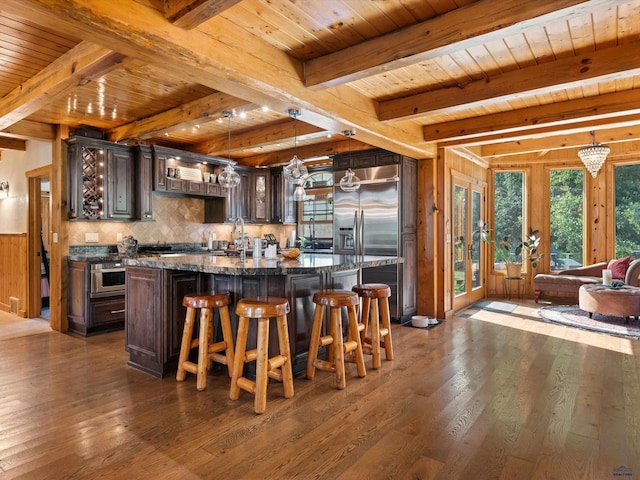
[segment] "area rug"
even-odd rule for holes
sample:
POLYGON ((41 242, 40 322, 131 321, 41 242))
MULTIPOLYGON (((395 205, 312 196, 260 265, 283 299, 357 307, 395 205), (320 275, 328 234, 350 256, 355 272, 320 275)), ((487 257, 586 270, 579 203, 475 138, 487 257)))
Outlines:
POLYGON ((640 338, 640 322, 631 316, 629 324, 625 324, 625 318, 605 315, 595 314, 590 319, 588 312, 582 310, 577 306, 550 306, 540 308, 538 311, 539 316, 546 321, 587 330, 637 339, 640 338))

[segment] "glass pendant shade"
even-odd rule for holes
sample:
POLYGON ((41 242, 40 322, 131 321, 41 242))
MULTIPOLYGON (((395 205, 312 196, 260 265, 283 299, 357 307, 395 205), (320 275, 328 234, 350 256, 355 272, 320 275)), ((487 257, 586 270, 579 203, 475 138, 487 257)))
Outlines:
POLYGON ((218 178, 219 183, 225 188, 233 188, 237 187, 240 183, 240 176, 234 169, 232 164, 228 164, 223 170, 220 174, 218 178))
POLYGON ((295 189, 293 196, 294 201, 302 201, 306 200, 306 192, 303 186, 302 185, 298 185, 295 189))
POLYGON ((283 174, 286 180, 290 183, 296 185, 303 185, 305 182, 308 175, 308 171, 302 160, 300 160, 295 154, 291 161, 283 169, 283 174))
POLYGON ((595 136, 595 132, 592 131, 593 141, 593 145, 579 149, 578 155, 587 169, 591 174, 593 178, 595 178, 610 152, 610 147, 596 143, 595 136))
POLYGON ((228 189, 237 187, 241 181, 240 176, 235 170, 233 166, 234 164, 231 160, 230 152, 231 148, 230 140, 231 132, 231 128, 230 123, 234 113, 230 111, 224 111, 222 115, 228 119, 228 163, 218 177, 218 181, 221 185, 223 187, 228 189))
POLYGON ((356 191, 360 188, 361 182, 360 180, 350 168, 345 172, 345 176, 341 178, 339 183, 341 190, 348 192, 352 192, 356 191))

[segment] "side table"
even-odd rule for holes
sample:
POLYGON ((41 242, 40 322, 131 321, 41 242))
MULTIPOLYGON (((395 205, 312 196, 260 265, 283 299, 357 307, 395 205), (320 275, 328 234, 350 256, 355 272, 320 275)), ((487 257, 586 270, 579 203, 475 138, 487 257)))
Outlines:
POLYGON ((516 277, 504 276, 504 290, 507 296, 507 300, 511 300, 512 294, 512 282, 516 282, 517 291, 518 299, 522 298, 524 294, 524 277, 520 276, 521 277, 516 277))

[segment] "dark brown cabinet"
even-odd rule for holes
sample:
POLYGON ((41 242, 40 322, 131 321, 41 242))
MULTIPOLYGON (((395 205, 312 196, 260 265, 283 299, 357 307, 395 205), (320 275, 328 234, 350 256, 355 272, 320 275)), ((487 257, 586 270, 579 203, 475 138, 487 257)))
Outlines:
POLYGON ((347 153, 336 154, 333 159, 333 167, 335 171, 342 170, 364 168, 387 165, 396 164, 400 162, 401 156, 392 152, 378 149, 365 150, 347 153))
POLYGON ((124 328, 125 319, 125 299, 124 294, 98 298, 90 298, 90 262, 70 261, 68 265, 68 285, 67 312, 69 331, 86 336, 124 328))
POLYGON ((153 160, 151 148, 146 146, 138 146, 136 153, 136 186, 137 196, 135 204, 135 218, 139 220, 152 220, 153 216, 152 205, 153 201, 153 160))
POLYGON ((270 223, 281 224, 290 224, 295 225, 297 222, 297 204, 293 199, 295 186, 285 180, 281 167, 271 169, 271 195, 270 208, 271 212, 270 219, 270 223))
POLYGON ((123 146, 111 146, 104 149, 104 154, 106 166, 106 188, 104 192, 106 207, 106 219, 113 220, 130 220, 134 218, 134 152, 129 147, 123 146))

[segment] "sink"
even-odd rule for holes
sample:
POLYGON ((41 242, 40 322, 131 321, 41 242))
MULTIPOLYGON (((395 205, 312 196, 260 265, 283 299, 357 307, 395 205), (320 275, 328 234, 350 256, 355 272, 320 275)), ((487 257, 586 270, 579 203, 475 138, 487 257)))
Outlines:
POLYGON ((186 253, 161 253, 157 256, 164 257, 176 257, 185 256, 188 254, 186 253))

